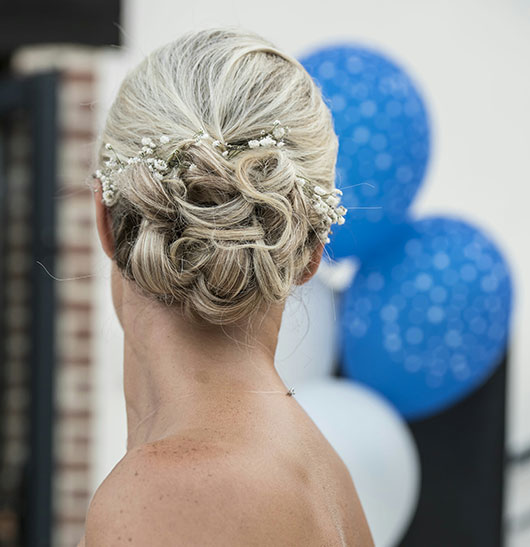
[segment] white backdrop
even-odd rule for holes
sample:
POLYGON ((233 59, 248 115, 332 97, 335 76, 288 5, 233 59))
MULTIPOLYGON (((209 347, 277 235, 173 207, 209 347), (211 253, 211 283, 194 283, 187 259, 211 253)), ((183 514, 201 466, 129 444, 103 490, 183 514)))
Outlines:
MULTIPOLYGON (((322 5, 298 0, 258 2, 199 0, 193 4, 168 0, 129 0, 124 3, 123 35, 125 47, 106 50, 101 56, 100 111, 101 123, 126 71, 153 49, 189 30, 222 25, 239 25, 262 34, 298 58, 320 45, 347 40, 374 47, 386 53, 406 69, 420 87, 432 119, 433 148, 425 185, 412 208, 417 215, 436 213, 458 214, 484 228, 502 248, 511 264, 516 283, 515 313, 509 378, 508 439, 510 448, 517 449, 530 442, 530 381, 530 337, 524 337, 524 326, 530 325, 530 294, 527 281, 530 277, 530 255, 524 233, 530 229, 530 160, 529 145, 530 109, 527 104, 530 93, 530 3, 523 0, 377 0, 329 0, 322 5)), ((95 431, 93 487, 97 486, 125 451, 125 413, 121 382, 122 336, 112 308, 107 258, 100 252, 96 269, 100 286, 95 328, 99 334, 97 347, 95 431)))

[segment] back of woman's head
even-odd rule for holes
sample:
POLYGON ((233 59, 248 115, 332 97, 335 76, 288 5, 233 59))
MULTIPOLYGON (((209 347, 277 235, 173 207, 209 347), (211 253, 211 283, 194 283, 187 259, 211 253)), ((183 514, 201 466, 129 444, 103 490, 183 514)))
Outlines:
POLYGON ((299 176, 327 190, 334 188, 337 141, 330 112, 318 88, 300 63, 257 34, 232 28, 217 28, 188 33, 151 53, 126 76, 106 120, 97 161, 101 165, 114 155, 123 159, 135 156, 142 145, 142 138, 167 136, 160 145, 161 154, 168 158, 179 145, 192 168, 183 170, 177 165, 162 177, 157 177, 140 162, 128 166, 114 178, 119 197, 110 208, 115 249, 113 258, 123 275, 136 283, 145 294, 181 308, 188 318, 216 324, 227 324, 252 315, 264 305, 283 301, 306 272, 316 246, 322 243, 317 233, 322 217, 295 181, 299 176), (269 132, 275 119, 290 129, 282 147, 250 147, 229 158, 203 139, 193 139, 200 129, 223 143, 243 143, 269 132), (112 153, 103 145, 110 142, 112 153))

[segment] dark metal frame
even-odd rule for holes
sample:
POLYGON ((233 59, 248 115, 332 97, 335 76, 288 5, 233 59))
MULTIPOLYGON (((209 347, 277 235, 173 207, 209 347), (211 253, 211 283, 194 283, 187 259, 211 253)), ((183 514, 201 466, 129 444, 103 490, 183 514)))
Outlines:
POLYGON ((30 190, 33 201, 33 213, 31 250, 32 256, 31 277, 32 289, 31 352, 30 358, 31 392, 30 427, 28 473, 26 483, 27 514, 25 520, 24 541, 27 546, 47 546, 51 543, 53 448, 54 395, 55 323, 56 301, 54 281, 42 268, 37 261, 43 262, 50 271, 55 271, 56 236, 55 231, 56 222, 55 201, 57 173, 57 93, 59 72, 53 71, 22 78, 11 78, 0 81, 0 118, 20 108, 27 113, 31 122, 32 142, 31 155, 32 181, 30 190))
POLYGON ((0 55, 4 53, 10 54, 18 48, 30 44, 59 43, 76 43, 98 46, 121 45, 121 28, 119 24, 121 17, 121 0, 18 0, 18 2, 1 1, 0 34, 0 55))

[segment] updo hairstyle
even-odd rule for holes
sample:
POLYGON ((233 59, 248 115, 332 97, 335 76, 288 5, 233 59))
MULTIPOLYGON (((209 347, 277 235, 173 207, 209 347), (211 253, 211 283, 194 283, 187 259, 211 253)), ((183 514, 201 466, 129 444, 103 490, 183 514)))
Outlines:
POLYGON ((321 244, 314 229, 321 219, 294 180, 298 175, 330 191, 334 186, 338 140, 334 131, 331 114, 320 90, 300 63, 255 33, 233 28, 216 28, 187 33, 151 53, 125 77, 108 115, 99 143, 98 166, 111 157, 103 143, 110 143, 117 156, 132 157, 141 146, 142 138, 167 135, 170 141, 160 149, 169 157, 177 144, 195 168, 171 173, 158 181, 143 164, 132 165, 116 178, 120 198, 109 208, 115 246, 114 259, 123 276, 135 282, 143 293, 171 305, 177 305, 190 320, 225 325, 252 316, 268 304, 284 301, 305 273, 316 245, 321 244), (261 147, 243 150, 231 159, 224 158, 208 141, 198 142, 191 137, 201 128, 221 142, 240 143, 259 137, 262 130, 269 130, 276 119, 290 129, 283 148, 261 147))

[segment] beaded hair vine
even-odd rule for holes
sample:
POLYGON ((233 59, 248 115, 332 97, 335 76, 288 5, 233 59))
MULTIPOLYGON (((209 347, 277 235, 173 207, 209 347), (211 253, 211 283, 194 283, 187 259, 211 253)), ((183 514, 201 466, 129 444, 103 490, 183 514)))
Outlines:
MULTIPOLYGON (((182 154, 182 150, 178 148, 166 159, 159 157, 157 150, 160 145, 166 145, 171 141, 167 135, 159 136, 158 143, 148 136, 141 139, 142 147, 136 155, 123 161, 117 155, 110 143, 105 143, 105 149, 113 153, 114 157, 104 162, 105 167, 94 172, 92 176, 100 180, 102 187, 102 200, 105 205, 111 207, 118 199, 118 189, 114 179, 115 174, 121 173, 130 165, 141 162, 145 164, 154 178, 161 180, 169 174, 171 170, 178 166, 184 169, 192 169, 196 167, 194 163, 185 161, 182 154)), ((320 186, 312 184, 306 179, 296 176, 296 182, 308 197, 315 210, 322 215, 323 228, 317 232, 323 243, 331 242, 328 236, 332 223, 343 224, 347 209, 343 206, 338 206, 342 190, 336 188, 329 192, 320 186)), ((219 140, 212 140, 211 145, 221 153, 223 157, 230 159, 242 150, 263 147, 276 147, 281 149, 286 145, 283 139, 289 132, 289 127, 283 126, 279 120, 274 120, 272 130, 268 133, 262 129, 260 139, 252 139, 242 144, 226 143, 219 140)), ((212 138, 202 127, 193 137, 196 143, 201 143, 212 138)))

